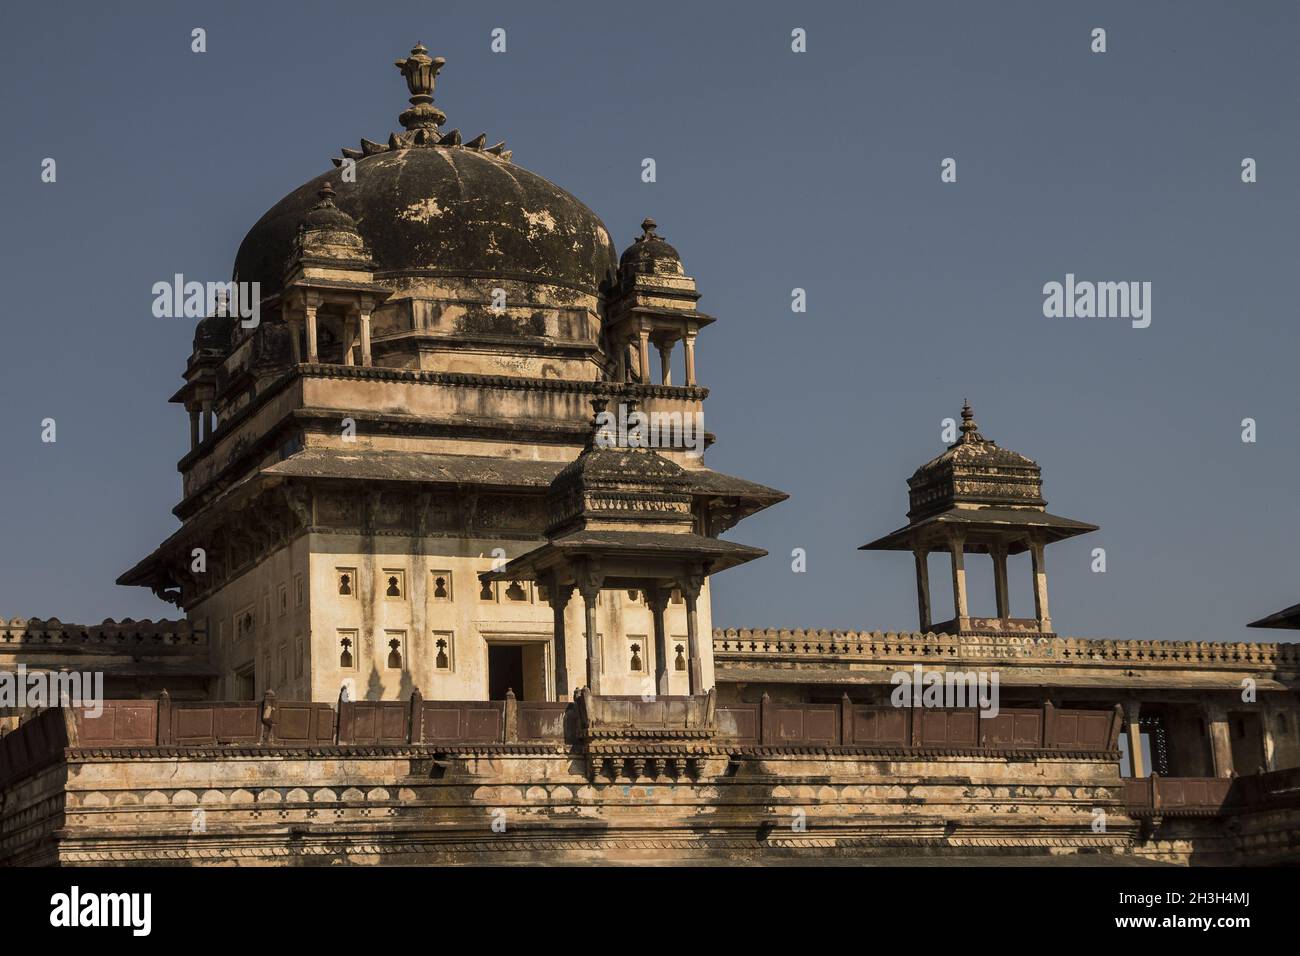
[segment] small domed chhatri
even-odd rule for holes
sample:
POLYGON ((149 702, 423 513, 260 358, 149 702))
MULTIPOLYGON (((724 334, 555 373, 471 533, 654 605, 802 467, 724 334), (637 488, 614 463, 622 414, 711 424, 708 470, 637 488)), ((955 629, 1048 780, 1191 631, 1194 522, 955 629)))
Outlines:
POLYGON ((1042 494, 1041 469, 1036 462, 1016 452, 1002 448, 982 435, 969 402, 962 407, 960 435, 942 454, 918 468, 909 481, 909 524, 859 549, 912 551, 915 558, 921 630, 953 634, 1052 633, 1047 593, 1044 551, 1045 544, 1097 530, 1097 526, 1048 513, 1042 494), (993 558, 996 601, 996 617, 971 616, 967 595, 964 556, 966 552, 988 554, 993 558), (1016 618, 1011 615, 1007 577, 1007 557, 1028 551, 1032 555, 1035 607, 1034 618, 1016 618), (933 552, 949 552, 952 562, 954 618, 937 624, 931 618, 928 555, 933 552))
POLYGON ((633 272, 650 275, 655 274, 682 275, 683 270, 680 256, 676 249, 657 234, 657 224, 653 219, 647 218, 641 224, 643 232, 623 253, 620 259, 620 269, 625 273, 633 272))

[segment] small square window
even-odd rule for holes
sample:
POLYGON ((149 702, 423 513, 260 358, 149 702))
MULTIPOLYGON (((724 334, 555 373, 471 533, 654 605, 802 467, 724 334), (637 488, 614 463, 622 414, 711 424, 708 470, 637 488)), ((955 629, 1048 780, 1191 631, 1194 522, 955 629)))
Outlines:
POLYGON ((337 593, 341 596, 356 598, 357 594, 356 568, 336 568, 336 579, 337 593))
POLYGON ((339 651, 339 668, 345 670, 356 670, 358 658, 357 637, 358 631, 350 629, 341 629, 337 632, 339 651))
POLYGON ((384 569, 381 573, 381 592, 386 599, 393 600, 405 600, 405 572, 400 569, 384 569))
POLYGON ((505 591, 505 595, 510 601, 517 602, 528 602, 530 598, 529 582, 511 581, 505 591))
POLYGON ((454 670, 454 635, 452 631, 433 631, 434 663, 435 671, 450 672, 454 670))
POLYGON ((453 601, 452 576, 451 571, 432 571, 431 576, 430 599, 435 602, 445 603, 453 601))

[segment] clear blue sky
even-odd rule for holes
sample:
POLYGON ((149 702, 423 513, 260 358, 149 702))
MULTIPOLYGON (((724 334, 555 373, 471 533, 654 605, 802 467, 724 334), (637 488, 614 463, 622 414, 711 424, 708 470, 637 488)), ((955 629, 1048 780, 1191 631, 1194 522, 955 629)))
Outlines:
MULTIPOLYGON (((916 624, 911 558, 854 549, 904 522, 907 475, 941 449, 939 426, 969 395, 985 434, 1041 462, 1051 511, 1100 524, 1101 532, 1048 549, 1053 616, 1062 633, 1133 638, 1253 639, 1244 622, 1300 600, 1296 297, 1300 6, 1283 2, 735 4, 233 3, 7 4, 0 49, 6 148, 0 156, 5 363, 0 378, 0 614, 84 620, 174 613, 146 592, 111 582, 172 531, 188 421, 166 398, 178 387, 193 328, 151 315, 151 284, 172 275, 225 277, 244 231, 282 195, 328 167, 339 146, 388 136, 407 97, 393 62, 419 40, 448 60, 436 96, 454 128, 506 139, 518 162, 575 193, 604 219, 621 249, 651 215, 700 283, 703 309, 719 317, 698 342, 714 467, 782 488, 792 499, 729 533, 773 555, 715 579, 716 624, 899 629, 916 624), (1066 277, 1153 282, 1153 325, 1042 317, 1042 285, 1066 277), (190 53, 192 27, 207 29, 208 53, 190 53), (1107 29, 1108 53, 1089 52, 1092 28, 1107 29), (1089 572, 1091 548, 1107 549, 1107 573, 1089 572), (958 183, 939 182, 943 158, 957 158, 958 183), (790 312, 794 286, 808 289, 808 313, 790 312), (57 184, 40 183, 42 158, 57 159, 57 184), (1259 182, 1241 183, 1240 161, 1257 159, 1259 182), (807 54, 790 52, 792 28, 807 29, 807 54), (807 549, 808 573, 790 572, 793 547, 807 549), (1258 420, 1258 443, 1242 444, 1242 418, 1258 420), (44 417, 57 419, 57 444, 39 440, 44 417), (656 158, 658 182, 641 182, 641 159, 656 158), (507 53, 489 51, 494 27, 507 30, 507 53)), ((972 558, 975 612, 992 609, 991 573, 972 558)), ((1030 610, 1026 567, 1014 565, 1016 611, 1030 610)))

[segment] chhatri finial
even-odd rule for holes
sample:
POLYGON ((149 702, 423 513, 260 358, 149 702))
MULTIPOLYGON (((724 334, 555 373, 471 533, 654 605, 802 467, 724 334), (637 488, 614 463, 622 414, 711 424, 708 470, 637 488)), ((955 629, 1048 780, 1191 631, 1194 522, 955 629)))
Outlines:
POLYGON ((318 191, 318 203, 317 208, 321 208, 333 206, 336 195, 335 190, 327 180, 318 191))
POLYGON ((408 58, 394 61, 405 79, 410 93, 411 108, 404 111, 399 117, 399 122, 408 130, 426 129, 435 130, 445 122, 447 115, 432 105, 437 76, 447 61, 442 57, 429 57, 427 48, 417 42, 408 58))
POLYGON ((961 435, 956 444, 979 442, 986 441, 979 431, 979 427, 974 418, 973 410, 968 400, 964 399, 961 413, 962 423, 960 427, 961 435))
POLYGON ((648 217, 642 221, 641 226, 643 230, 643 235, 637 238, 637 241, 645 241, 651 239, 656 239, 660 238, 656 235, 657 223, 652 219, 648 217))

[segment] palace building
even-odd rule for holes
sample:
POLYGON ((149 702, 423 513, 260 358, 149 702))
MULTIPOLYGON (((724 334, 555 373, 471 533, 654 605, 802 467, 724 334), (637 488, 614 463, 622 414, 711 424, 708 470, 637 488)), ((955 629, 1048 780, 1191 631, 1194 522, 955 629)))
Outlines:
MULTIPOLYGON (((258 322, 219 306, 199 323, 175 401, 190 417, 176 532, 119 578, 177 606, 178 620, 79 625, 40 619, 0 620, 0 670, 103 672, 107 698, 97 712, 68 702, 0 711, 0 861, 12 864, 395 863, 806 858, 1104 858, 1110 862, 1245 863, 1300 860, 1300 648, 1296 645, 1064 637, 1048 606, 1046 545, 1097 527, 1048 512, 1039 464, 986 438, 967 403, 957 441, 910 478, 907 524, 862 549, 912 553, 919 610, 916 632, 720 629, 712 621, 709 578, 765 553, 721 536, 787 494, 706 466, 701 422, 714 317, 700 311, 696 282, 652 219, 620 255, 600 218, 571 194, 515 164, 504 143, 450 129, 432 94, 444 62, 419 45, 396 64, 411 94, 397 133, 344 150, 333 168, 292 191, 252 226, 236 254, 232 281, 259 289, 258 322), (898 707, 899 674, 951 691, 995 677, 997 708, 924 696, 898 707), (967 594, 966 558, 992 559, 995 614, 980 617, 967 594), (1013 617, 1009 599, 1009 557, 1029 555, 1035 616, 1013 617), (953 618, 933 621, 931 554, 950 565, 953 618), (663 424, 632 433, 610 422, 663 424)), ((1297 626, 1294 607, 1258 625, 1297 626)))

